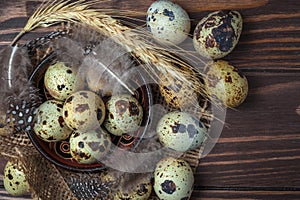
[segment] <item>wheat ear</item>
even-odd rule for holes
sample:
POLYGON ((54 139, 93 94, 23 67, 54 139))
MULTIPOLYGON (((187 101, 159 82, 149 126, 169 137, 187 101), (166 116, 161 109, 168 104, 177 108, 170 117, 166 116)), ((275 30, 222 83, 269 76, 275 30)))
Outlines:
POLYGON ((94 4, 104 2, 99 0, 91 0, 93 1, 81 0, 76 1, 68 0, 55 0, 42 4, 29 19, 26 25, 14 41, 13 44, 24 34, 33 30, 39 27, 46 27, 65 22, 81 23, 92 27, 101 33, 108 37, 112 37, 141 61, 146 72, 149 72, 150 76, 157 79, 160 73, 166 73, 175 78, 189 84, 194 91, 199 91, 201 95, 208 99, 209 99, 203 85, 199 80, 203 75, 192 66, 186 62, 173 55, 169 52, 151 42, 151 35, 145 32, 137 31, 124 25, 118 20, 112 17, 109 13, 117 14, 117 11, 112 9, 103 10, 91 8, 94 4), (104 13, 105 10, 108 13, 104 13))

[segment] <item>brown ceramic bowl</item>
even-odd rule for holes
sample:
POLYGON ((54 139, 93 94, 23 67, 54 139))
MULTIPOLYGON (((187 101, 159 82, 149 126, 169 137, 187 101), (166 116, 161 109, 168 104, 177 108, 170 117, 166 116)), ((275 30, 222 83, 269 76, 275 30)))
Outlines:
MULTIPOLYGON (((131 150, 137 147, 137 146, 142 139, 147 130, 150 123, 151 115, 152 96, 150 86, 146 82, 141 72, 136 71, 129 79, 130 84, 136 87, 135 94, 135 98, 139 101, 143 108, 144 113, 141 127, 136 131, 128 135, 124 135, 119 137, 112 135, 112 142, 117 146, 122 149, 131 150)), ((92 164, 82 164, 78 162, 71 157, 70 151, 69 144, 68 140, 57 142, 46 142, 41 139, 32 131, 28 134, 33 144, 42 155, 47 159, 53 163, 58 166, 69 170, 78 171, 84 171, 89 172, 101 170, 105 168, 105 165, 100 162, 92 164)), ((31 75, 29 79, 40 89, 40 94, 43 100, 43 102, 51 98, 44 87, 44 75, 47 69, 52 63, 56 62, 56 57, 53 53, 49 55, 39 63, 31 75)))

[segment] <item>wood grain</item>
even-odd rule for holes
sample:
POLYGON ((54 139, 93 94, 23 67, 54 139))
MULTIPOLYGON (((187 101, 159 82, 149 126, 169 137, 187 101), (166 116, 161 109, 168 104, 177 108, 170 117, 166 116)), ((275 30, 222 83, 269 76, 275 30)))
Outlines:
MULTIPOLYGON (((242 70, 246 75, 249 81, 249 95, 245 102, 236 110, 227 110, 226 125, 216 146, 206 157, 202 159, 195 175, 195 189, 192 199, 300 199, 300 88, 300 1, 296 0, 283 1, 279 0, 248 0, 244 1, 230 0, 226 1, 212 0, 174 0, 187 10, 192 20, 193 29, 199 20, 211 11, 223 9, 236 9, 240 11, 244 20, 244 25, 240 42, 231 54, 224 58, 242 70)), ((14 1, 0 0, 0 48, 9 44, 25 24, 28 17, 37 6, 39 1, 18 0, 14 1)), ((146 12, 147 8, 154 1, 126 0, 110 0, 97 6, 104 8, 111 8, 136 11, 135 17, 142 19, 146 18, 139 12, 146 12)), ((44 35, 49 30, 39 29, 23 38, 22 42, 44 35)), ((183 46, 192 51, 191 41, 187 41, 183 46)), ((9 199, 2 188, 0 199, 9 199)))
MULTIPOLYGON (((291 199, 299 199, 300 193, 299 191, 282 191, 266 190, 264 190, 269 188, 256 188, 259 190, 255 191, 252 190, 248 191, 226 190, 221 189, 217 190, 212 190, 214 189, 208 190, 203 190, 194 192, 194 196, 193 200, 211 200, 232 199, 247 200, 268 199, 276 200, 291 199)), ((277 188, 272 188, 275 189, 277 188)))
MULTIPOLYGON (((300 63, 296 62, 300 53, 300 29, 299 27, 300 15, 296 7, 300 7, 300 3, 296 0, 282 1, 270 1, 267 5, 263 6, 266 2, 264 1, 242 1, 245 3, 237 3, 237 1, 229 1, 225 4, 221 1, 214 1, 192 1, 196 4, 208 4, 205 8, 209 8, 212 4, 220 9, 225 5, 230 6, 234 6, 233 9, 239 9, 243 4, 247 9, 240 10, 244 20, 244 26, 239 45, 235 49, 230 55, 225 58, 240 68, 278 69, 277 70, 294 68, 300 70, 300 63), (250 7, 262 6, 257 8, 250 7)), ((32 12, 33 8, 37 7, 37 2, 31 1, 19 0, 16 4, 9 1, 0 0, 0 3, 4 5, 0 9, 1 18, 0 19, 0 38, 1 36, 0 46, 9 44, 25 24, 28 17, 32 12)), ((142 12, 146 12, 147 8, 151 1, 145 2, 131 0, 129 1, 113 1, 103 4, 102 8, 128 9, 130 10, 138 8, 142 12)), ((191 1, 174 1, 188 6, 187 11, 191 14, 193 28, 197 23, 208 12, 202 12, 203 6, 191 6, 191 1)), ((24 42, 37 37, 36 33, 24 36, 24 42)), ((184 43, 191 49, 193 48, 191 38, 184 43)), ((40 29, 35 32, 40 36, 44 35, 45 29, 40 29)), ((145 19, 138 12, 135 17, 145 19)))
POLYGON ((1 189, 0 192, 0 199, 3 200, 27 200, 32 199, 30 195, 18 196, 12 196, 5 191, 6 190, 1 189))
MULTIPOLYGON (((268 0, 249 0, 245 1, 233 0, 227 0, 225 4, 224 1, 215 0, 205 1, 183 0, 174 0, 173 2, 177 3, 186 10, 190 13, 191 12, 211 11, 223 9, 246 9, 258 7, 262 6, 268 3, 268 0)), ((130 10, 139 11, 143 10, 146 11, 150 5, 154 2, 154 0, 146 1, 125 0, 121 1, 116 0, 112 1, 109 1, 112 3, 105 3, 105 5, 108 5, 113 8, 119 9, 130 10)))
POLYGON ((223 131, 221 137, 212 152, 202 159, 198 171, 197 181, 200 185, 215 186, 245 186, 243 187, 253 186, 296 187, 300 185, 300 174, 298 173, 300 165, 300 119, 296 112, 300 104, 300 73, 296 74, 278 74, 265 76, 262 74, 254 76, 247 74, 250 87, 249 95, 245 103, 239 107, 237 111, 228 110, 226 120, 228 124, 223 131))

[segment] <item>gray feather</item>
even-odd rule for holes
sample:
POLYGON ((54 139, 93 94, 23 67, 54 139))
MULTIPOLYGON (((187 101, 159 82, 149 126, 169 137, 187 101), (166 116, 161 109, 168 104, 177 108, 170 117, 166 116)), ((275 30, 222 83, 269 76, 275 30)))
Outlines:
POLYGON ((101 91, 104 95, 107 94, 111 94, 113 90, 117 85, 121 85, 128 91, 132 94, 134 94, 132 89, 125 83, 126 77, 124 77, 130 69, 134 66, 134 62, 129 52, 128 52, 122 47, 111 39, 107 37, 107 39, 99 43, 93 51, 93 52, 85 57, 81 66, 81 71, 86 72, 87 80, 88 84, 97 85, 102 85, 101 91))
POLYGON ((78 66, 82 63, 84 56, 88 55, 96 45, 98 45, 100 41, 102 41, 104 36, 102 35, 98 32, 92 29, 82 25, 77 25, 79 26, 74 26, 68 35, 68 37, 62 37, 56 40, 52 41, 51 48, 56 52, 57 58, 58 60, 67 64, 70 66, 78 66))
POLYGON ((85 77, 90 89, 97 93, 101 93, 104 95, 110 95, 117 84, 122 86, 133 95, 133 90, 128 87, 124 81, 124 75, 129 69, 133 67, 134 63, 130 53, 120 45, 114 42, 112 38, 108 38, 93 29, 82 26, 78 26, 73 29, 69 37, 60 38, 53 43, 53 48, 56 53, 58 60, 63 62, 70 66, 79 67, 79 75, 85 77))
POLYGON ((0 52, 0 100, 1 106, 0 110, 2 122, 1 131, 7 132, 3 134, 11 134, 23 130, 27 131, 31 130, 33 120, 32 120, 38 107, 40 103, 40 98, 38 93, 38 89, 33 86, 28 80, 28 72, 32 67, 26 50, 22 48, 16 47, 12 47, 8 46, 0 52))
POLYGON ((27 54, 26 50, 22 48, 16 47, 12 47, 8 46, 0 52, 0 64, 1 62, 0 71, 0 75, 1 79, 0 90, 1 94, 0 98, 2 99, 0 101, 2 104, 6 97, 11 96, 18 94, 21 94, 23 90, 24 92, 24 87, 28 87, 29 83, 28 82, 28 76, 27 72, 29 67, 30 67, 30 61, 27 54))

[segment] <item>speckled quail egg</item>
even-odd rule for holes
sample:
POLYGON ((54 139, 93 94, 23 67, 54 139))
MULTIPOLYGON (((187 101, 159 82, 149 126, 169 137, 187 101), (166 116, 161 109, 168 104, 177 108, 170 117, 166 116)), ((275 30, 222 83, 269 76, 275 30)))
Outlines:
POLYGON ((114 195, 114 200, 134 199, 135 200, 148 200, 152 192, 152 185, 150 177, 145 174, 125 174, 125 176, 122 176, 117 192, 114 195))
POLYGON ((194 181, 194 177, 193 172, 189 164, 185 160, 177 159, 170 157, 163 159, 157 163, 156 168, 154 172, 154 190, 156 194, 160 199, 169 200, 180 200, 184 199, 188 200, 190 197, 192 192, 194 181))
POLYGON ((242 31, 242 18, 239 12, 235 11, 217 11, 212 13, 205 17, 199 22, 194 31, 193 37, 193 41, 194 47, 199 54, 205 57, 213 59, 218 59, 223 57, 227 55, 234 49, 238 42, 242 31))
POLYGON ((176 108, 186 108, 192 106, 196 106, 194 105, 198 103, 198 99, 199 91, 194 91, 196 90, 192 88, 200 88, 200 81, 198 82, 194 81, 190 83, 189 82, 185 82, 177 79, 173 76, 169 74, 165 74, 161 73, 159 77, 159 90, 161 94, 164 98, 167 103, 172 106, 176 108), (189 84, 193 83, 193 87, 189 84))
POLYGON ((204 80, 206 89, 208 94, 214 99, 220 102, 228 107, 236 107, 240 105, 246 99, 248 92, 248 82, 246 77, 235 67, 231 65, 226 61, 220 60, 214 62, 209 62, 205 68, 205 73, 204 71, 205 76, 204 80))
POLYGON ((23 169, 20 164, 19 161, 8 161, 5 167, 4 172, 4 178, 3 180, 5 189, 9 194, 17 196, 23 195, 27 193, 28 193, 29 187, 29 185, 26 179, 25 173, 24 173, 23 169))
POLYGON ((48 100, 39 106, 35 119, 34 130, 35 134, 43 140, 49 142, 54 142, 63 140, 68 138, 72 132, 72 131, 65 123, 63 116, 63 105, 64 104, 59 101, 55 100, 48 100))
POLYGON ((68 97, 64 104, 63 109, 63 113, 64 119, 67 125, 72 129, 76 131, 86 132, 86 131, 98 128, 101 125, 105 118, 105 105, 102 99, 96 94, 92 92, 88 91, 79 91, 75 93, 68 97))
POLYGON ((180 152, 183 152, 200 147, 206 137, 207 131, 206 127, 197 119, 193 116, 184 112, 174 111, 166 114, 160 119, 157 125, 156 129, 159 140, 164 146, 180 152))
POLYGON ((126 95, 115 95, 110 98, 106 103, 107 115, 106 119, 104 123, 105 128, 111 133, 118 136, 122 135, 123 133, 127 133, 138 130, 142 122, 143 116, 143 109, 138 100, 133 97, 134 96, 126 95))
POLYGON ((55 64, 50 66, 47 70, 45 74, 44 80, 44 84, 50 95, 56 99, 61 101, 65 100, 68 96, 75 92, 83 89, 84 85, 83 79, 76 75, 76 73, 74 69, 70 67, 68 67, 62 62, 56 62, 55 64))
POLYGON ((186 11, 181 7, 177 4, 167 0, 157 0, 148 8, 146 20, 147 22, 147 26, 149 30, 153 35, 157 39, 162 42, 170 42, 174 44, 178 44, 182 42, 187 38, 190 31, 191 24, 190 19, 186 11))
POLYGON ((86 132, 73 132, 70 138, 70 150, 72 158, 73 158, 80 163, 89 164, 94 163, 103 159, 107 156, 111 149, 111 142, 110 135, 102 129, 98 128, 98 129, 86 132))

